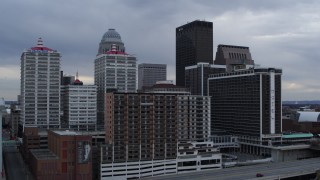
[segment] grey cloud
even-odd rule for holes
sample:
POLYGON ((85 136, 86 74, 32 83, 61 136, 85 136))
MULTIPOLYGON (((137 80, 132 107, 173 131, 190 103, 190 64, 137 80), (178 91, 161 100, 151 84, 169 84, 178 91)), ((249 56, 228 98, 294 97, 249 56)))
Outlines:
MULTIPOLYGON (((319 12, 320 5, 318 1, 278 0, 259 1, 253 0, 233 0, 228 1, 214 0, 178 0, 174 1, 170 0, 153 1, 147 0, 123 0, 111 1, 99 0, 95 1, 75 0, 65 1, 61 0, 47 1, 37 0, 23 1, 14 0, 2 2, 0 8, 2 15, 0 19, 0 67, 6 65, 20 65, 19 60, 22 50, 34 46, 38 37, 42 37, 46 46, 56 49, 62 53, 62 70, 69 74, 74 74, 78 68, 80 75, 93 77, 93 63, 101 37, 110 28, 115 28, 120 34, 128 52, 136 55, 140 62, 159 62, 168 64, 170 78, 174 74, 175 56, 175 27, 197 19, 214 21, 214 47, 219 44, 232 44, 249 46, 256 63, 269 66, 282 67, 284 71, 283 80, 290 82, 302 82, 305 78, 315 83, 316 79, 313 72, 317 72, 319 52, 317 48, 320 44, 318 32, 319 12), (285 33, 297 34, 298 36, 283 37, 278 36, 285 33), (255 38, 260 37, 276 36, 280 37, 271 39, 255 38), (218 18, 232 17, 224 21, 218 18)), ((290 99, 295 97, 320 99, 316 94, 306 96, 300 91, 290 91, 286 97, 290 99)), ((12 89, 20 89, 19 84, 11 84, 12 89)), ((4 88, 1 87, 1 93, 5 94, 4 88)))

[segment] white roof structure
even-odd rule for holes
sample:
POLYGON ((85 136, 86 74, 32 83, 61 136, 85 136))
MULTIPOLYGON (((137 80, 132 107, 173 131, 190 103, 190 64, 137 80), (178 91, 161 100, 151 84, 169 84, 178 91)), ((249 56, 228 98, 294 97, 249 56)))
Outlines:
POLYGON ((301 111, 296 112, 299 114, 298 121, 299 122, 320 122, 320 112, 311 112, 301 111))

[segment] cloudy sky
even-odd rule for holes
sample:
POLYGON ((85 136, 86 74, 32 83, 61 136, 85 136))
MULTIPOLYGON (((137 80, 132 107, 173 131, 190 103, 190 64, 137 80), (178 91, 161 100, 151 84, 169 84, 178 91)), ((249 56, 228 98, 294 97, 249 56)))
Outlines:
POLYGON ((253 58, 258 65, 283 68, 283 100, 320 100, 320 83, 318 72, 320 65, 320 1, 314 0, 303 1, 299 0, 270 0, 266 1, 254 0, 230 0, 226 1, 216 0, 96 0, 92 1, 84 0, 3 0, 0 5, 0 97, 15 100, 20 91, 20 58, 22 51, 35 45, 38 37, 42 37, 46 46, 61 52, 62 56, 61 69, 68 74, 75 75, 79 71, 80 79, 86 84, 93 84, 93 63, 98 49, 98 45, 104 33, 110 28, 115 28, 120 34, 128 53, 136 55, 141 63, 168 63, 168 79, 175 80, 175 28, 179 26, 198 19, 213 22, 214 34, 214 55, 218 44, 225 44, 249 46, 253 58))

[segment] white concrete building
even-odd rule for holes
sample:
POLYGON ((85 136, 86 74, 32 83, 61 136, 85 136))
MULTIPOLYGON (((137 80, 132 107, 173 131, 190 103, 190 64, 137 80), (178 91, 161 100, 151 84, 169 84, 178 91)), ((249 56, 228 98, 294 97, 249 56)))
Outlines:
POLYGON ((201 141, 206 140, 210 137, 211 131, 210 132, 211 122, 211 113, 210 109, 211 105, 210 96, 190 95, 179 95, 177 103, 178 111, 177 120, 178 118, 178 125, 177 136, 179 142, 184 141, 201 141))
MULTIPOLYGON (((222 155, 212 142, 187 142, 185 143, 178 143, 177 158, 173 159, 152 160, 148 161, 119 162, 115 163, 104 163, 100 164, 100 180, 125 180, 129 178, 140 178, 154 176, 158 176, 172 174, 177 174, 194 172, 203 170, 222 169, 222 155)), ((108 152, 108 148, 104 147, 100 147, 102 155, 100 161, 104 162, 103 161, 103 154, 108 152)))
POLYGON ((63 86, 61 91, 62 95, 62 108, 63 112, 62 121, 62 128, 66 128, 79 131, 93 131, 96 129, 97 101, 97 85, 85 85, 77 79, 74 84, 63 86))
POLYGON ((19 124, 20 128, 35 126, 46 129, 51 128, 60 128, 60 60, 61 56, 59 52, 44 46, 41 38, 39 38, 37 45, 24 51, 21 56, 21 116, 19 124))

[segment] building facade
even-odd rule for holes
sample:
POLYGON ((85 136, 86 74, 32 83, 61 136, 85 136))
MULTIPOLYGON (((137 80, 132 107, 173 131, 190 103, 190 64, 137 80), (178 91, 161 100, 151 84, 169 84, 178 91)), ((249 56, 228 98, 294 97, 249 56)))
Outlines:
POLYGON ((73 84, 62 86, 61 90, 62 98, 62 110, 63 112, 61 124, 62 128, 66 128, 79 131, 92 131, 96 130, 97 114, 97 85, 85 85, 77 79, 73 84))
POLYGON ((11 129, 12 133, 12 134, 15 138, 18 134, 18 127, 21 115, 21 110, 20 105, 16 104, 12 104, 10 107, 11 112, 10 116, 11 122, 11 126, 10 124, 12 131, 11 129))
POLYGON ((157 81, 164 81, 166 80, 167 72, 167 65, 165 64, 148 64, 144 63, 138 65, 138 89, 140 90, 144 88, 142 87, 149 87, 155 84, 156 84, 157 81))
POLYGON ((61 56, 59 52, 43 46, 43 42, 40 37, 36 46, 24 51, 21 56, 21 110, 20 127, 22 128, 30 126, 36 126, 40 128, 60 128, 60 60, 61 56))
POLYGON ((40 180, 51 179, 62 179, 79 180, 77 179, 92 180, 92 136, 73 131, 65 131, 57 130, 53 131, 49 130, 48 133, 48 149, 30 149, 30 164, 32 172, 35 178, 40 180))
POLYGON ((61 72, 60 70, 61 85, 67 85, 72 84, 75 80, 75 76, 69 75, 64 75, 62 70, 61 72))
POLYGON ((103 37, 99 49, 104 49, 109 50, 102 53, 98 53, 95 60, 94 65, 95 65, 94 72, 94 77, 95 85, 97 85, 97 126, 98 130, 103 128, 105 113, 105 100, 106 92, 117 89, 116 90, 120 92, 137 92, 137 61, 136 57, 128 54, 124 52, 124 46, 122 49, 122 42, 120 36, 117 32, 113 30, 110 32, 108 31, 103 37), (116 42, 119 44, 112 44, 110 50, 103 45, 108 44, 116 42))
POLYGON ((106 106, 107 114, 105 126, 106 134, 106 144, 100 148, 101 174, 101 179, 119 179, 123 178, 151 176, 174 173, 180 173, 184 171, 196 171, 208 168, 221 168, 221 155, 217 149, 208 140, 210 136, 210 96, 194 96, 178 87, 172 85, 164 84, 160 89, 159 85, 154 85, 153 92, 150 88, 148 93, 108 93, 106 99, 107 104, 106 106), (114 171, 115 166, 123 166, 116 171, 114 171))
POLYGON ((253 69, 241 70, 229 73, 210 75, 208 80, 209 96, 211 96, 211 115, 212 119, 211 124, 211 133, 221 130, 233 135, 256 137, 261 139, 266 138, 275 137, 282 132, 281 93, 281 80, 282 70, 273 68, 257 68, 253 69))
POLYGON ((216 60, 215 58, 214 64, 221 65, 226 65, 226 71, 229 72, 235 71, 239 69, 245 69, 250 66, 254 66, 254 60, 253 62, 249 48, 249 47, 242 46, 228 45, 224 45, 220 44, 217 49, 216 56, 216 60))
POLYGON ((196 65, 188 66, 185 69, 185 87, 190 89, 191 94, 194 95, 198 95, 207 96, 207 83, 209 75, 212 74, 224 73, 226 70, 226 66, 224 65, 215 65, 207 63, 197 63, 196 65))
POLYGON ((188 66, 195 65, 199 62, 205 62, 211 64, 213 63, 213 26, 212 22, 209 22, 197 20, 176 28, 176 84, 179 86, 185 86, 185 67, 188 66))
MULTIPOLYGON (((115 180, 134 179, 155 176, 164 176, 163 179, 166 179, 164 175, 177 174, 189 172, 193 172, 205 170, 220 169, 222 168, 222 156, 218 148, 214 146, 212 142, 190 142, 188 143, 179 143, 177 146, 178 150, 177 157, 172 159, 159 159, 153 160, 118 162, 111 162, 106 159, 105 160, 106 156, 101 156, 100 159, 101 162, 100 167, 100 179, 105 180, 115 180)), ((100 154, 104 155, 110 153, 110 146, 101 146, 100 149, 100 154)))

